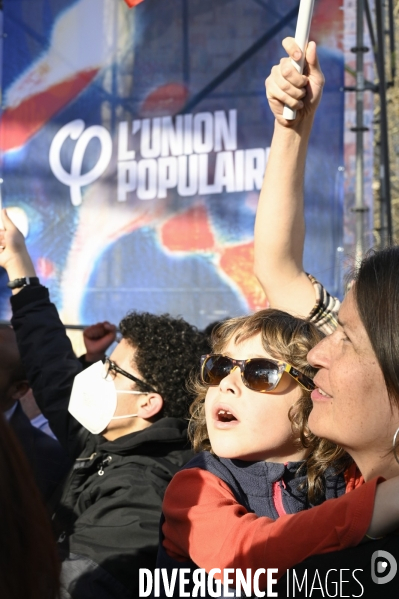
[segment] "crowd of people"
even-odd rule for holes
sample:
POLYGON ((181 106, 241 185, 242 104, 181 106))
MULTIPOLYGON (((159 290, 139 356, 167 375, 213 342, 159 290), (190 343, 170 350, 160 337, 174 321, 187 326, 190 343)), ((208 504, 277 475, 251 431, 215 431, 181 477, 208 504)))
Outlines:
MULTIPOLYGON (((224 581, 223 572, 230 569, 228 583, 205 596, 235 596, 236 572, 262 571, 256 582, 262 592, 268 587, 268 568, 277 571, 279 597, 287 596, 289 570, 368 570, 360 585, 356 577, 346 583, 344 596, 369 596, 371 556, 380 550, 399 556, 397 531, 399 527, 399 372, 397 366, 399 358, 399 246, 368 254, 351 278, 351 287, 342 304, 303 268, 304 226, 303 185, 307 146, 324 83, 314 42, 309 43, 306 53, 307 70, 302 76, 291 64, 300 51, 291 37, 283 42, 288 55, 273 69, 266 83, 267 97, 275 119, 275 129, 255 224, 255 272, 268 298, 271 308, 214 325, 211 337, 178 317, 131 312, 118 324, 122 338, 108 358, 104 353, 115 340, 116 327, 107 322, 95 324, 85 335, 87 355, 77 359, 47 289, 39 283, 23 237, 3 209, 0 236, 0 264, 7 272, 12 287, 12 327, 0 329, 0 349, 4 357, 0 372, 3 419, 0 423, 1 508, 8 514, 4 534, 0 596, 9 599, 103 599, 139 597, 139 569, 163 568, 171 580, 173 571, 184 569, 193 574, 185 592, 195 587, 194 571, 220 571, 214 578, 224 581), (56 439, 33 427, 19 403, 30 388, 56 439), (294 122, 282 118, 285 104, 298 112, 294 122)), ((179 587, 171 594, 165 576, 160 583, 159 596, 179 596, 179 587)))

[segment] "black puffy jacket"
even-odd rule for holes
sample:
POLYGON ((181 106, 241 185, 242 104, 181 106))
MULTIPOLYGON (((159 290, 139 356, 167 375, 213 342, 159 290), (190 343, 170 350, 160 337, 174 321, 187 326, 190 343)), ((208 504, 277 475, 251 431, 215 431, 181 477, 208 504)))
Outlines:
POLYGON ((158 530, 163 494, 173 474, 193 456, 187 441, 187 423, 177 418, 163 418, 144 430, 126 435, 114 441, 107 441, 102 435, 93 435, 80 425, 68 412, 68 404, 74 378, 83 368, 74 353, 54 305, 50 303, 48 291, 44 286, 26 287, 11 299, 13 314, 12 321, 22 359, 37 402, 55 434, 74 461, 74 466, 53 500, 54 510, 53 520, 62 560, 62 597, 77 599, 101 599, 138 597, 138 568, 154 568, 158 543, 158 530))

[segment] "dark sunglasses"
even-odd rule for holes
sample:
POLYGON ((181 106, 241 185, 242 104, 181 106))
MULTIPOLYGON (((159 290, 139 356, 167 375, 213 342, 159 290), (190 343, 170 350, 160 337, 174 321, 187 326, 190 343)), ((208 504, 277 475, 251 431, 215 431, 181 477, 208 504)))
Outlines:
POLYGON ((147 391, 156 392, 156 390, 147 383, 139 379, 121 368, 114 362, 107 357, 106 357, 104 361, 104 378, 110 377, 114 378, 114 374, 118 373, 133 381, 139 385, 147 391))
POLYGON ((203 383, 210 386, 216 386, 237 366, 240 368, 242 380, 246 387, 252 390, 262 393, 267 393, 276 389, 284 373, 285 372, 291 376, 300 386, 309 391, 315 389, 316 387, 312 380, 308 377, 289 364, 284 362, 265 358, 256 358, 244 360, 238 360, 219 354, 201 355, 201 378, 203 383))

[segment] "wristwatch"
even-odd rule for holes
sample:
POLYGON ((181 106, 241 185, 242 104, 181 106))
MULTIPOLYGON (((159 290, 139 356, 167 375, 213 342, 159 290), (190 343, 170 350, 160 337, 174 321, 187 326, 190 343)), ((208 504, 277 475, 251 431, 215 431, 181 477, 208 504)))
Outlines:
POLYGON ((8 282, 7 285, 10 289, 15 289, 24 287, 29 285, 33 286, 37 286, 41 284, 40 283, 39 278, 35 276, 36 277, 26 277, 18 278, 8 282))

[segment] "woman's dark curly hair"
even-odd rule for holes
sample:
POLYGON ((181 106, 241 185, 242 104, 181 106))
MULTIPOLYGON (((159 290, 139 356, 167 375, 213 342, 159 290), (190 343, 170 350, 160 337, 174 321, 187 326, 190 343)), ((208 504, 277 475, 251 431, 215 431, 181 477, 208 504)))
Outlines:
POLYGON ((123 337, 136 351, 133 363, 138 370, 143 380, 157 390, 164 400, 164 407, 159 416, 166 417, 188 417, 188 409, 195 396, 187 387, 187 382, 191 376, 199 373, 200 356, 209 352, 210 348, 207 336, 181 318, 173 318, 169 314, 157 315, 132 311, 120 323, 119 327, 123 337))
MULTIPOLYGON (((212 333, 212 352, 223 353, 226 346, 232 339, 236 343, 242 342, 260 333, 264 349, 274 358, 287 362, 312 379, 317 371, 307 363, 307 354, 324 336, 314 324, 274 309, 265 309, 251 315, 230 319, 220 324, 212 333)), ((293 432, 298 440, 298 448, 303 447, 308 448, 309 454, 306 460, 308 497, 312 503, 317 503, 323 497, 324 489, 323 477, 328 467, 333 466, 336 472, 344 470, 352 461, 343 449, 331 442, 317 437, 309 430, 308 419, 312 406, 310 392, 301 388, 301 396, 291 408, 287 416, 291 421, 293 432)), ((191 415, 189 433, 195 451, 212 450, 206 425, 205 412, 205 398, 208 388, 198 377, 192 384, 193 391, 196 391, 196 398, 190 408, 191 415)))

